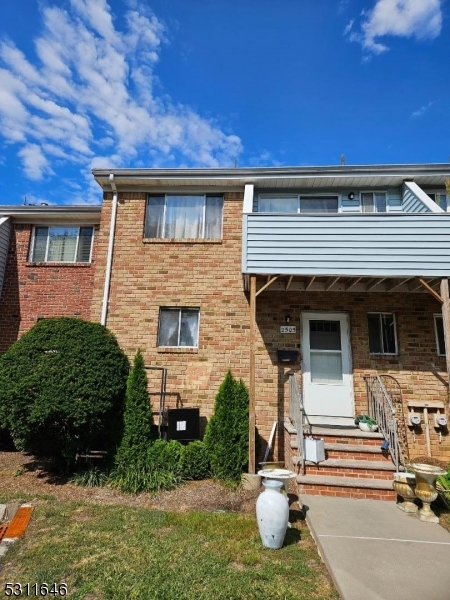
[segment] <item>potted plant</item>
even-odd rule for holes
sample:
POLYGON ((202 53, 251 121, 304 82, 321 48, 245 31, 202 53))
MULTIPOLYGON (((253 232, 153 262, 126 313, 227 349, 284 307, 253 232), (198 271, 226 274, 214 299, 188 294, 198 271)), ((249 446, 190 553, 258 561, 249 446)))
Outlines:
POLYGON ((359 415, 355 420, 355 424, 359 427, 361 431, 368 432, 373 432, 377 431, 378 427, 376 421, 367 415, 359 415))

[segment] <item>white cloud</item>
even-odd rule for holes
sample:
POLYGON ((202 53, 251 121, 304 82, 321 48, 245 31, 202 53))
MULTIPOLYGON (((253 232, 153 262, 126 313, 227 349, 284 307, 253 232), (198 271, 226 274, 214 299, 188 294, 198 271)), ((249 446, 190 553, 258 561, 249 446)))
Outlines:
MULTIPOLYGON (((135 161, 148 166, 177 166, 182 163, 191 166, 212 166, 231 165, 243 149, 240 139, 223 131, 216 121, 204 118, 189 107, 180 105, 162 92, 156 93, 154 88, 155 68, 166 40, 166 27, 145 5, 129 0, 130 9, 120 21, 115 18, 106 0, 69 0, 66 11, 58 6, 46 5, 41 10, 43 24, 42 31, 34 42, 38 59, 32 62, 11 40, 0 41, 0 134, 8 144, 17 144, 25 175, 34 180, 50 176, 61 163, 110 166, 133 166, 135 161)), ((92 178, 89 171, 83 170, 89 184, 92 178)))
POLYGON ((348 35, 352 29, 353 28, 354 20, 355 19, 351 19, 347 25, 344 30, 344 36, 348 35))
POLYGON ((350 40, 360 43, 363 49, 370 54, 381 54, 389 49, 387 45, 378 39, 387 36, 392 36, 409 38, 413 37, 419 40, 433 39, 440 35, 442 27, 442 0, 377 0, 373 9, 361 13, 362 20, 359 31, 354 31, 352 27, 353 22, 346 27, 344 35, 348 35, 350 40))
POLYGON ((436 101, 431 101, 426 104, 422 106, 418 109, 414 111, 411 115, 412 118, 415 118, 423 116, 435 103, 436 105, 436 101))
POLYGON ((42 152, 40 147, 36 144, 27 144, 17 153, 22 160, 24 171, 28 178, 34 180, 41 180, 46 172, 52 173, 47 159, 42 152))

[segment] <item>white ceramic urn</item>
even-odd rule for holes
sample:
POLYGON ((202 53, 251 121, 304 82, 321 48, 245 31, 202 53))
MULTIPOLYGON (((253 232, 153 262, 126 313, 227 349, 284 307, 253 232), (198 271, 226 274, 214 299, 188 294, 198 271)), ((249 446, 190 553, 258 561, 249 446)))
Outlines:
POLYGON ((271 479, 267 479, 262 482, 265 489, 259 496, 256 503, 256 513, 259 530, 262 542, 265 547, 272 549, 278 549, 282 547, 288 524, 289 510, 289 506, 285 496, 280 492, 283 482, 271 479))

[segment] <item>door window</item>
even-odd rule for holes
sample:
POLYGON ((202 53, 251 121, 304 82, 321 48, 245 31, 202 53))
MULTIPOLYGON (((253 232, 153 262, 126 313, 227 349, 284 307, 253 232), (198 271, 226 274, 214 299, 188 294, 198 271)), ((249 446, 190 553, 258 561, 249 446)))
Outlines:
POLYGON ((328 383, 335 384, 343 381, 342 357, 341 336, 341 329, 339 321, 324 320, 309 320, 311 377, 311 383, 328 383))

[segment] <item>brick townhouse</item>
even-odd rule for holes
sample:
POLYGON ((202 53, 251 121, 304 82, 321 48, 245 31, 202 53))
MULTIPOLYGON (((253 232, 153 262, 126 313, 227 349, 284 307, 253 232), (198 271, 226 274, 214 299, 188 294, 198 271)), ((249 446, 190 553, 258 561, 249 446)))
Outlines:
MULTIPOLYGON (((107 324, 131 358, 139 347, 149 368, 149 388, 157 405, 163 372, 165 406, 199 407, 202 419, 210 417, 216 391, 228 368, 250 386, 250 418, 261 436, 263 451, 277 422, 272 454, 297 469, 299 432, 289 420, 302 401, 305 429, 327 440, 327 461, 321 466, 308 465, 298 478, 302 490, 347 495, 389 498, 392 471, 409 457, 428 454, 450 460, 450 442, 447 427, 437 426, 436 417, 448 414, 448 370, 445 344, 450 328, 447 276, 450 272, 450 221, 445 184, 450 177, 449 164, 277 168, 193 169, 94 169, 93 175, 103 191, 102 208, 20 207, 0 210, 0 244, 11 230, 8 257, 3 256, 4 278, 0 315, 2 351, 40 317, 70 313, 107 324), (359 435, 354 428, 355 415, 377 411, 382 433, 359 435), (389 452, 379 455, 382 438, 390 442, 389 452), (342 478, 367 480, 361 484, 342 485, 342 478), (420 415, 421 426, 410 426, 410 414, 420 415)), ((255 470, 257 457, 250 455, 250 471, 255 470)))

